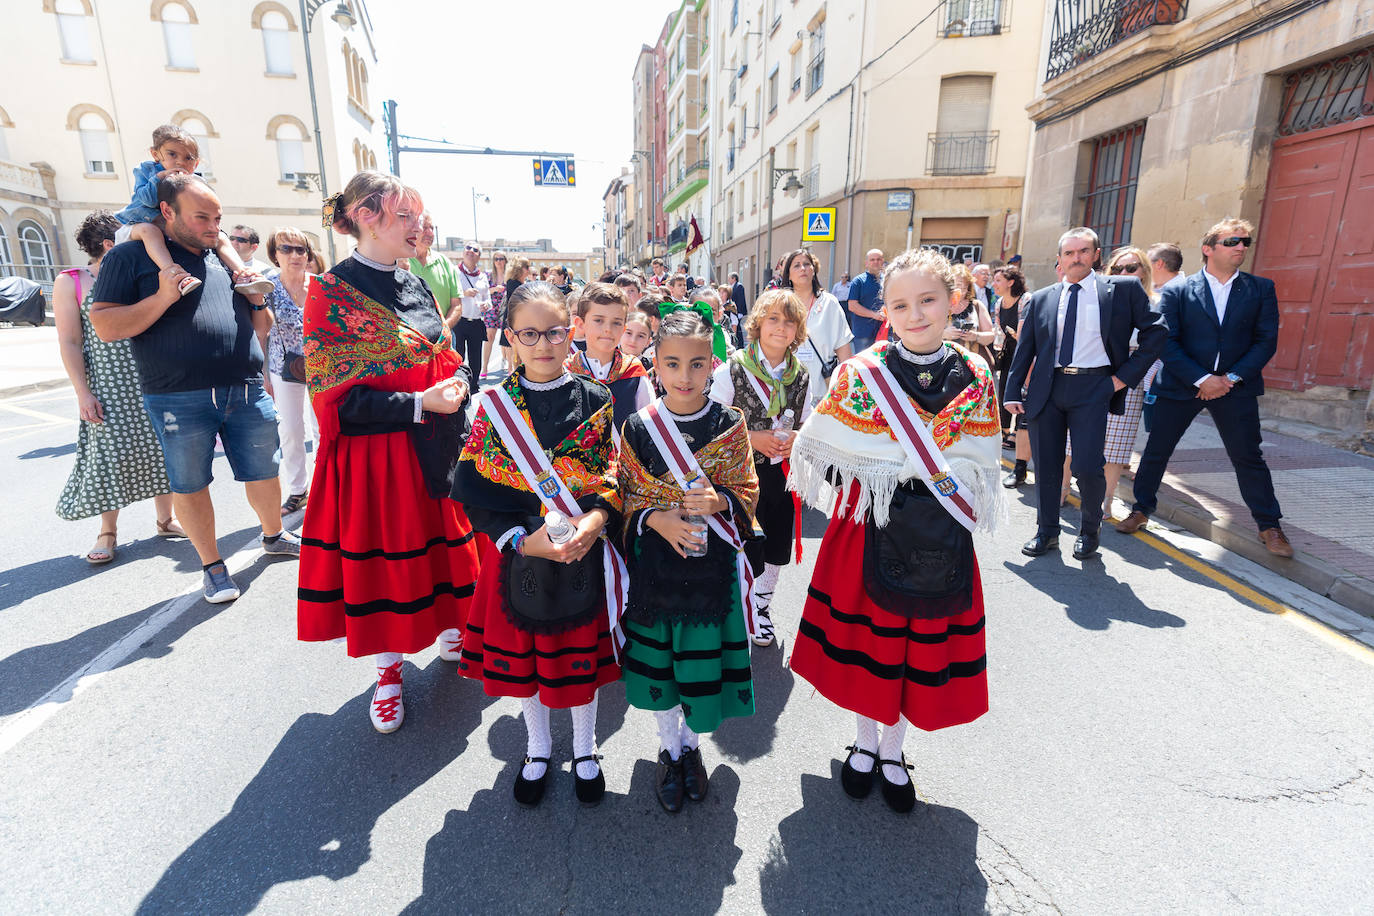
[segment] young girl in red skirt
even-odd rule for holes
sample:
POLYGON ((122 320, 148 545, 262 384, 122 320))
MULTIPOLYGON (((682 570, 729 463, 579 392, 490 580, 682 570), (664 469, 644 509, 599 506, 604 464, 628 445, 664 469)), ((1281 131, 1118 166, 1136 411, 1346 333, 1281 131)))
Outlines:
POLYGON ((441 657, 455 661, 476 577, 477 556, 471 527, 461 507, 449 497, 456 457, 466 434, 465 406, 473 378, 457 355, 434 298, 424 281, 397 265, 414 254, 423 206, 418 194, 390 175, 364 170, 326 204, 325 225, 358 238, 357 251, 326 273, 309 279, 304 315, 304 369, 320 433, 313 483, 303 525, 298 596, 298 635, 307 642, 346 637, 349 656, 376 655, 378 681, 369 710, 373 726, 382 733, 394 732, 403 722, 401 654, 419 651, 438 641, 441 657))
POLYGON ((857 714, 857 735, 841 770, 842 787, 854 798, 867 796, 878 768, 884 800, 896 811, 911 811, 916 799, 901 746, 909 723, 929 731, 972 721, 988 710, 983 602, 971 531, 991 528, 998 514, 1000 431, 993 378, 982 358, 941 337, 951 315, 961 307, 955 268, 938 251, 913 249, 895 259, 884 274, 885 310, 892 338, 844 362, 793 446, 789 484, 815 506, 828 481, 839 488, 834 514, 822 541, 791 660, 791 668, 831 701, 857 714))
POLYGON ((579 801, 596 804, 605 792, 594 736, 597 690, 620 676, 612 644, 607 581, 623 595, 624 567, 601 536, 607 527, 618 528, 620 513, 613 462, 611 393, 604 385, 566 371, 572 323, 564 295, 549 283, 538 281, 522 284, 507 297, 505 337, 513 347, 520 367, 496 388, 486 392, 459 460, 452 493, 463 503, 483 541, 481 574, 465 633, 460 672, 482 682, 487 695, 520 698, 528 734, 527 757, 514 785, 515 801, 532 807, 543 798, 551 751, 550 708, 572 710, 575 788, 579 801), (554 543, 544 517, 555 502, 576 530, 569 541, 554 543))

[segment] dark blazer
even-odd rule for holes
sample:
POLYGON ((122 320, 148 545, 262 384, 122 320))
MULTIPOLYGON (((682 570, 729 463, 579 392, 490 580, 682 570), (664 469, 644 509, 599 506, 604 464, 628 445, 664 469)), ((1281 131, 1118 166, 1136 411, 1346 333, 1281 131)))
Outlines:
POLYGON ((1166 286, 1161 294, 1160 306, 1168 330, 1163 352, 1164 367, 1153 382, 1152 391, 1165 398, 1190 400, 1197 395, 1196 381, 1206 375, 1236 373, 1243 381, 1232 389, 1233 394, 1256 397, 1264 393, 1262 370, 1277 351, 1279 318, 1274 281, 1242 272, 1237 273, 1228 299, 1224 322, 1220 322, 1208 282, 1201 271, 1181 282, 1166 286))
POLYGON ((736 306, 736 310, 742 321, 748 314, 748 307, 746 301, 746 290, 741 282, 736 281, 732 286, 731 295, 731 299, 736 306))
MULTIPOLYGON (((1162 316, 1151 309, 1149 298, 1136 277, 1096 275, 1097 297, 1104 345, 1113 374, 1128 386, 1114 393, 1109 406, 1110 413, 1123 414, 1127 390, 1140 382, 1163 348, 1167 333, 1162 316), (1134 355, 1129 352, 1132 330, 1138 330, 1138 348, 1134 355)), ((1023 403, 1028 418, 1036 417, 1048 402, 1056 360, 1058 306, 1062 285, 1057 283, 1037 291, 1030 297, 1006 383, 1007 399, 1013 401, 1024 386, 1029 387, 1023 403)))

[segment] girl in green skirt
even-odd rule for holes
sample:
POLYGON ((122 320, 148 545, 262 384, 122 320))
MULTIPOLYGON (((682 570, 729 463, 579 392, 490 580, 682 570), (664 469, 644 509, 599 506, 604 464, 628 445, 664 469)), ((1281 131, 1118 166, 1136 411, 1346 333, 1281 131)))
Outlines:
POLYGON ((661 745, 656 791, 660 804, 670 813, 680 811, 684 797, 699 801, 707 792, 707 776, 699 746, 699 733, 714 731, 725 718, 752 715, 755 703, 749 663, 750 605, 743 600, 752 581, 740 538, 750 536, 759 490, 747 430, 740 411, 705 398, 711 373, 713 327, 709 314, 685 307, 664 317, 655 339, 655 364, 664 395, 628 419, 622 429, 619 480, 624 506, 625 556, 631 579, 623 625, 626 642, 621 659, 629 704, 656 713, 661 745))

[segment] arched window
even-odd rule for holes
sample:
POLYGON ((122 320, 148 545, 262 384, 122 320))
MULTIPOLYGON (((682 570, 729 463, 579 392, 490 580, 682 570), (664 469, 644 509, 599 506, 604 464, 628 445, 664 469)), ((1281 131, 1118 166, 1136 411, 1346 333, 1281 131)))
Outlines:
POLYGON ((275 10, 262 14, 261 25, 267 74, 288 75, 294 74, 294 69, 289 36, 289 21, 283 13, 275 10))
POLYGON ((168 67, 178 69, 195 69, 196 65, 191 33, 192 18, 189 10, 180 3, 166 3, 159 12, 163 33, 168 67))
POLYGON ((365 110, 368 108, 368 78, 367 69, 360 56, 358 62, 359 74, 357 99, 360 106, 365 110))
POLYGON ((345 39, 342 46, 342 51, 347 84, 347 97, 351 99, 356 97, 356 77, 353 60, 355 56, 347 39, 345 39))
POLYGON ((69 62, 92 63, 94 59, 88 24, 89 11, 81 0, 57 0, 53 7, 58 28, 63 60, 69 62))
POLYGON ((26 220, 19 225, 18 234, 23 255, 27 265, 30 279, 40 283, 50 283, 55 279, 52 254, 48 239, 42 228, 37 223, 26 220))
POLYGON ((8 236, 2 224, 0 226, 0 275, 12 275, 16 273, 15 267, 10 248, 8 236))
POLYGON ((201 119, 197 117, 183 117, 178 124, 195 139, 198 148, 199 162, 198 170, 202 176, 208 179, 213 178, 212 158, 210 150, 210 141, 211 131, 208 125, 201 119))
POLYGON ((109 126, 107 120, 96 112, 88 111, 80 116, 77 126, 80 135, 83 154, 83 168, 86 175, 114 174, 114 166, 109 137, 109 126))
POLYGON ((304 155, 304 132, 296 121, 284 120, 276 126, 273 136, 276 144, 280 176, 281 181, 294 181, 298 174, 306 171, 304 155))
POLYGON ((352 144, 352 148, 355 161, 355 171, 361 171, 364 167, 364 161, 362 151, 362 147, 359 140, 355 138, 352 144))

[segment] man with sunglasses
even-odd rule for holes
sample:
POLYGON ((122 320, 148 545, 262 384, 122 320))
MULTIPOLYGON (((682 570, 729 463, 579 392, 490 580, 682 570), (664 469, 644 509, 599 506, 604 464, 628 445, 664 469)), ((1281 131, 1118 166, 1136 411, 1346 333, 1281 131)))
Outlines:
POLYGON ((1201 240, 1204 268, 1181 283, 1169 284, 1161 293, 1161 308, 1169 330, 1163 354, 1164 366, 1152 386, 1156 398, 1151 431, 1134 482, 1135 503, 1131 513, 1115 527, 1124 534, 1141 529, 1157 506, 1157 492, 1170 456, 1197 414, 1205 408, 1211 416, 1236 473, 1240 492, 1259 529, 1259 538, 1272 556, 1293 557, 1293 549, 1280 526, 1281 513, 1269 469, 1262 456, 1258 397, 1263 394, 1262 369, 1277 351, 1279 319, 1274 281, 1239 270, 1253 246, 1254 227, 1243 219, 1227 218, 1213 226, 1201 240))
POLYGON ((232 246, 243 262, 246 269, 260 274, 267 279, 273 279, 281 271, 272 265, 255 258, 256 253, 260 244, 260 236, 253 228, 241 224, 233 227, 229 237, 232 246))

